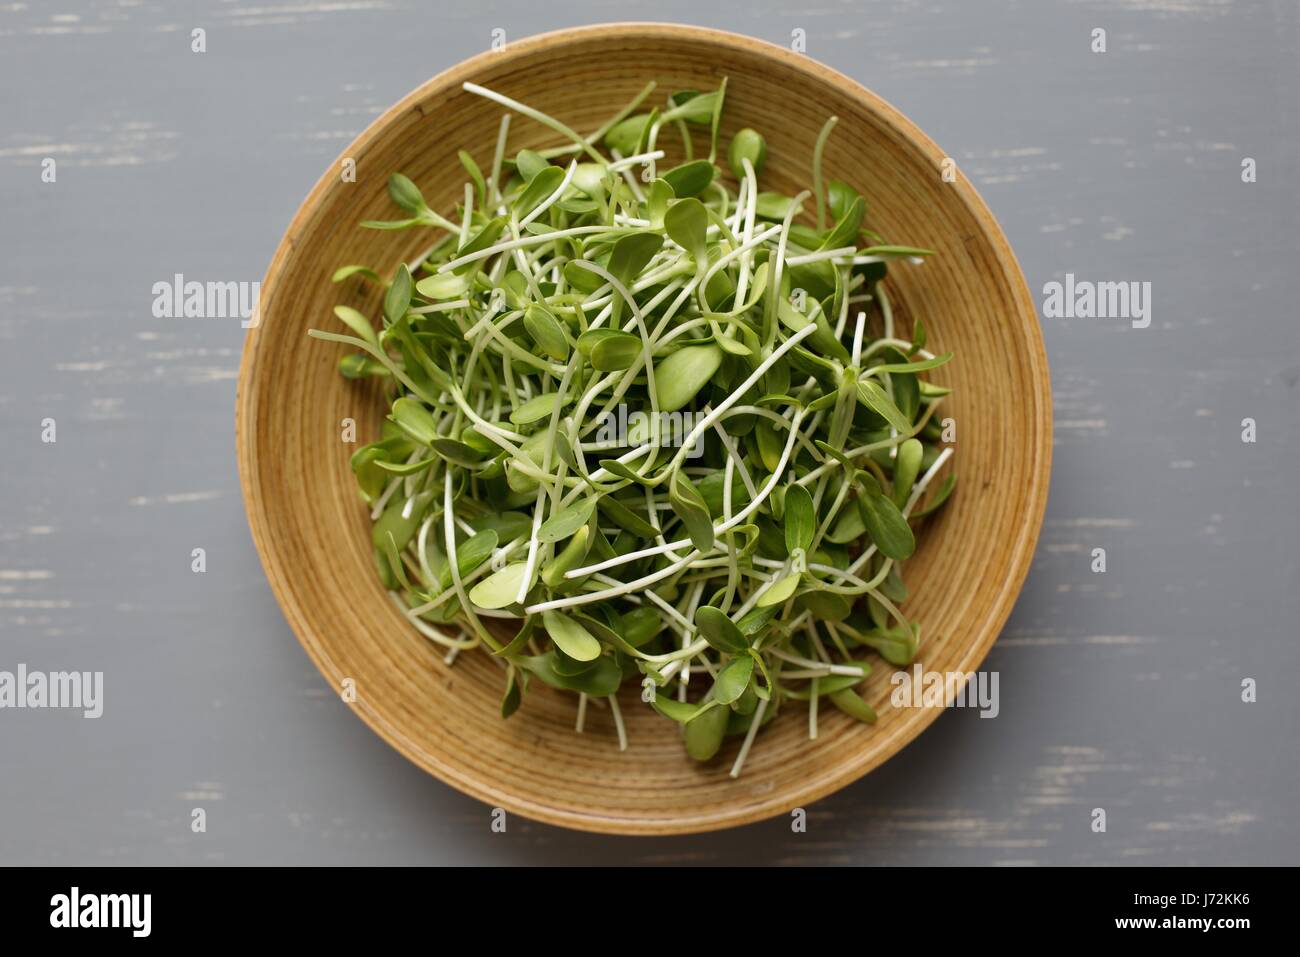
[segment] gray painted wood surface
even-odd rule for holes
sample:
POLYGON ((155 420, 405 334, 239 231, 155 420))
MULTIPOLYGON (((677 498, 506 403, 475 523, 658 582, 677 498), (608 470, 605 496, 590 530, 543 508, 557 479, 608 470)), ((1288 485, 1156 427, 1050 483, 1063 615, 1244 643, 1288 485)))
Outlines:
POLYGON ((0 863, 562 863, 1182 864, 1297 863, 1300 645, 1296 565, 1297 257, 1300 232, 1300 17, 1293 1, 1157 0, 986 3, 922 0, 793 4, 656 3, 655 18, 730 28, 781 43, 804 28, 809 54, 854 77, 903 110, 950 152, 999 216, 1034 290, 1062 276, 1152 282, 1153 322, 1144 330, 1117 321, 1044 319, 1057 414, 1053 492, 1039 552, 1018 607, 986 666, 1001 673, 999 719, 952 711, 882 770, 810 809, 807 834, 780 820, 718 835, 662 840, 600 838, 512 820, 506 834, 491 834, 487 809, 418 771, 376 739, 330 691, 292 637, 265 582, 244 521, 233 456, 233 389, 243 333, 237 320, 153 318, 151 285, 176 273, 203 280, 257 280, 302 196, 339 151, 385 107, 434 73, 487 46, 497 26, 511 39, 563 25, 646 17, 651 8, 626 2, 435 4, 405 0, 249 0, 200 4, 137 0, 0 1, 0 431, 6 456, 0 517, 0 666, 105 671, 105 715, 94 721, 57 711, 0 711, 0 863), (207 53, 190 52, 191 28, 207 29, 207 53), (191 833, 192 808, 207 810, 207 833, 191 833), (1107 30, 1108 52, 1089 51, 1094 27, 1107 30), (1089 570, 1094 547, 1107 549, 1107 573, 1089 570), (207 550, 207 573, 190 572, 194 547, 207 550), (1242 679, 1258 681, 1258 702, 1241 702, 1242 679), (1107 833, 1090 830, 1094 807, 1107 809, 1107 833), (1241 182, 1243 158, 1257 160, 1258 182, 1241 182), (44 418, 57 420, 57 443, 40 441, 44 418), (1258 442, 1240 440, 1245 417, 1258 421, 1258 442), (41 182, 43 158, 56 159, 57 182, 41 182))

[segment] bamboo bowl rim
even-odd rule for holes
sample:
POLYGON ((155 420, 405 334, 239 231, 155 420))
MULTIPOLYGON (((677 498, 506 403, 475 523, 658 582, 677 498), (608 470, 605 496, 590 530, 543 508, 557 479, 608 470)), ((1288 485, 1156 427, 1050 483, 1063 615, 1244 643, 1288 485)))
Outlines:
MULTIPOLYGON (((848 77, 791 50, 737 34, 698 27, 655 23, 617 23, 561 30, 510 42, 501 51, 486 51, 434 76, 382 114, 340 154, 303 201, 274 253, 262 285, 260 321, 250 327, 243 351, 236 394, 236 443, 241 486, 252 536, 272 590, 296 636, 318 669, 337 690, 344 674, 335 661, 336 644, 324 633, 333 623, 314 622, 301 588, 307 562, 299 541, 287 541, 273 523, 274 504, 262 494, 264 470, 258 449, 258 428, 267 403, 273 402, 272 364, 261 324, 278 309, 281 278, 309 230, 324 228, 315 218, 329 195, 342 187, 337 172, 342 158, 366 156, 409 111, 424 112, 423 104, 496 66, 527 63, 529 58, 593 40, 706 45, 724 55, 746 55, 813 86, 831 86, 937 171, 946 155, 904 115, 848 77)), ((409 760, 450 785, 481 800, 535 820, 581 830, 615 834, 682 834, 721 829, 765 819, 822 798, 868 773, 917 737, 943 709, 914 708, 882 734, 850 755, 803 777, 788 777, 765 793, 739 792, 733 805, 695 810, 684 807, 642 818, 611 814, 526 793, 495 771, 447 759, 438 742, 411 731, 410 701, 377 704, 361 694, 351 706, 372 730, 409 760)), ((979 243, 1009 295, 1004 308, 1022 341, 1025 392, 1020 484, 1016 485, 1022 519, 998 555, 1002 576, 978 621, 962 621, 962 632, 970 634, 950 668, 968 673, 979 667, 1009 615, 1029 570, 1046 506, 1051 460, 1052 418, 1049 373, 1036 308, 1012 250, 991 213, 969 182, 959 174, 956 182, 945 184, 978 231, 962 239, 979 243)), ((387 600, 376 577, 369 585, 387 600)), ((961 500, 961 483, 950 509, 961 500)), ((509 720, 518 722, 528 705, 509 720)), ((532 760, 548 760, 534 751, 532 760)))

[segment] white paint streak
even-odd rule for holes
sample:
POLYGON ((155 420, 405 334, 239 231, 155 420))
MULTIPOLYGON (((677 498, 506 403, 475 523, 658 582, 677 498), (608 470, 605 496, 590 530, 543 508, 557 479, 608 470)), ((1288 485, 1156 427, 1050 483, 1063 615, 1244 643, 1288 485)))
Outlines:
POLYGON ((129 504, 136 506, 148 506, 158 504, 181 504, 212 500, 221 497, 223 493, 219 490, 206 490, 196 492, 174 493, 151 497, 147 496, 139 496, 129 500, 129 504))

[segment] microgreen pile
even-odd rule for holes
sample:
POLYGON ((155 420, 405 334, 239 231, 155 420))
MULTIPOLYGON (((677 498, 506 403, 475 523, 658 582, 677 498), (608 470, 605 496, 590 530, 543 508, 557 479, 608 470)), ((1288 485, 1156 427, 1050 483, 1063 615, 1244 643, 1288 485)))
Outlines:
POLYGON ((739 737, 731 773, 738 776, 758 730, 783 707, 806 702, 809 735, 815 737, 821 700, 863 722, 877 720, 859 689, 876 658, 904 667, 916 656, 922 630, 899 609, 908 595, 899 566, 915 549, 914 525, 948 499, 955 477, 933 482, 949 457, 935 413, 947 392, 924 377, 951 357, 927 352, 924 323, 915 321, 908 339, 896 328, 883 280, 890 264, 913 269, 930 251, 888 244, 867 226, 867 201, 850 184, 822 179, 821 156, 836 119, 829 119, 811 151, 811 190, 792 195, 762 189, 767 146, 760 132, 744 128, 720 144, 726 82, 718 90, 676 92, 651 109, 653 83, 589 136, 494 91, 466 83, 464 89, 506 107, 489 166, 461 151, 468 182, 453 214, 435 212, 412 180, 394 173, 388 193, 405 216, 366 228, 433 230, 428 250, 384 280, 371 267, 344 265, 334 282, 374 282, 385 290, 379 322, 345 305, 334 311, 352 335, 312 330, 312 336, 352 347, 339 366, 347 378, 381 377, 390 405, 380 440, 358 449, 350 461, 371 516, 377 574, 413 627, 455 656, 482 647, 501 667, 507 718, 539 684, 574 693, 579 732, 590 706, 609 711, 622 749, 628 741, 616 691, 632 683, 641 702, 680 726, 688 754, 702 762, 739 737), (542 124, 564 139, 553 150, 506 152, 512 114, 542 124))

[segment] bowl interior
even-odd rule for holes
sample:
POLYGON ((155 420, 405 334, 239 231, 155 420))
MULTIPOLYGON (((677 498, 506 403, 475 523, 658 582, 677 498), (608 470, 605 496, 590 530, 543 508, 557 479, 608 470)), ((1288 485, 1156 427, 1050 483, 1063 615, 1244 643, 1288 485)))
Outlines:
MULTIPOLYGON (((412 177, 432 205, 450 209, 463 190, 460 148, 488 169, 502 109, 460 89, 470 79, 548 112, 581 131, 593 130, 653 78, 657 100, 672 89, 711 89, 728 77, 723 136, 745 125, 761 130, 769 145, 762 187, 793 193, 810 185, 811 145, 827 115, 841 118, 825 149, 825 170, 867 196, 869 224, 892 242, 929 247, 939 253, 922 266, 895 265, 887 282, 902 329, 923 316, 934 351, 954 350, 957 359, 931 377, 955 390, 943 413, 956 421, 958 490, 946 509, 922 529, 917 555, 907 565, 909 617, 922 623, 921 666, 943 672, 976 669, 1002 626, 1027 571, 1045 503, 1050 453, 1050 406, 1046 364, 1033 304, 1000 230, 967 182, 943 182, 942 152, 893 109, 855 84, 801 56, 759 42, 695 28, 621 25, 551 34, 481 55, 432 80, 384 115, 349 148, 310 194, 278 249, 263 286, 260 324, 248 334, 239 388, 238 433, 241 473, 252 530, 272 585, 296 634, 334 688, 353 678, 358 714, 413 762, 481 800, 536 819, 584 829, 628 833, 688 832, 734 825, 802 806, 871 770, 916 736, 938 711, 890 707, 889 666, 877 667, 864 694, 881 718, 870 728, 826 708, 817 740, 809 741, 801 710, 793 708, 760 734, 738 781, 727 776, 737 745, 733 740, 709 765, 687 759, 673 727, 624 690, 629 750, 619 753, 608 710, 589 708, 586 734, 575 734, 574 698, 536 685, 511 720, 498 717, 504 671, 481 653, 465 654, 452 666, 397 613, 373 572, 366 514, 355 493, 343 420, 355 420, 357 445, 375 438, 384 410, 374 389, 347 382, 336 373, 341 347, 307 338, 308 327, 335 328, 330 308, 342 302, 377 316, 380 297, 356 280, 332 286, 329 275, 341 264, 364 263, 385 272, 429 243, 431 233, 362 231, 359 221, 402 216, 387 198, 386 179, 395 170, 412 177), (355 183, 343 176, 343 157, 355 161, 355 183)), ((557 134, 515 115, 508 150, 557 145, 557 134)))

